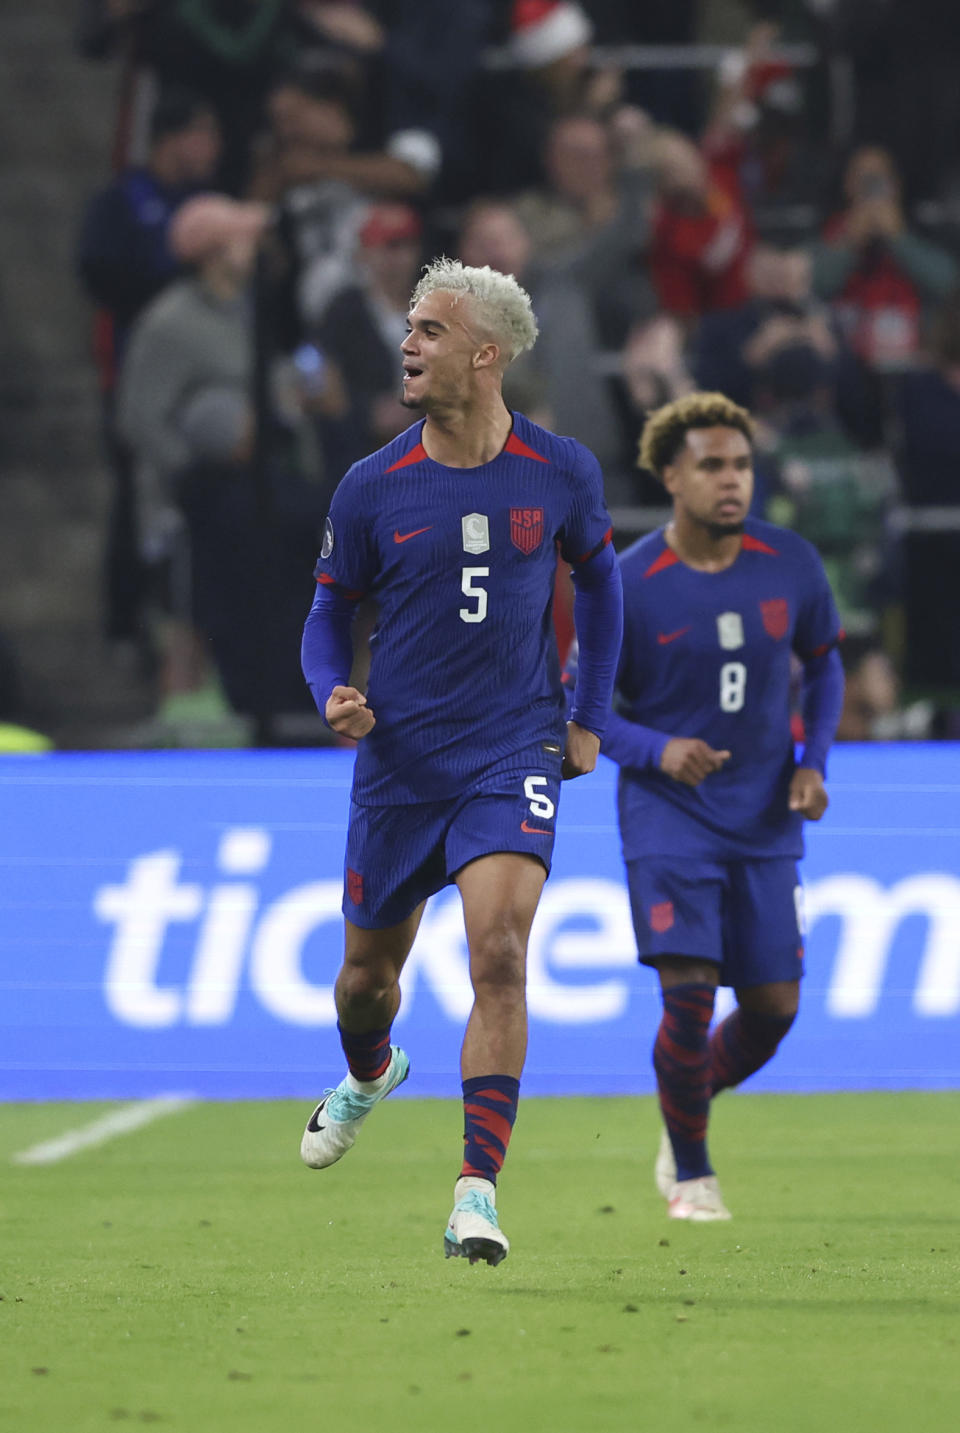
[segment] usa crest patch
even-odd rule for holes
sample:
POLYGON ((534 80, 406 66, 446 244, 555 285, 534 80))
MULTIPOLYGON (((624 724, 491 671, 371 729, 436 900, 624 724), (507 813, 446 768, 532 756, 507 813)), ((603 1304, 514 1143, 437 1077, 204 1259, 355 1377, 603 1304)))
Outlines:
POLYGON ((787 633, 789 626, 789 606, 787 600, 782 598, 763 601, 759 604, 764 627, 767 633, 776 640, 782 639, 787 633))
POLYGON ((532 553, 542 542, 544 527, 544 512, 542 508, 510 508, 510 531, 512 543, 525 555, 532 553))

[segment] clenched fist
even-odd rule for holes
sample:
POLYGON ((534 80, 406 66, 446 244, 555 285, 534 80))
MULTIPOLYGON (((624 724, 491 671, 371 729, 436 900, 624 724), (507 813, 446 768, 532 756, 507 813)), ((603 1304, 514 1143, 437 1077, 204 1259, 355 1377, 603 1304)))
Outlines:
POLYGON ((365 736, 375 725, 375 716, 367 706, 365 695, 356 688, 338 685, 334 687, 326 703, 325 710, 325 718, 330 728, 339 734, 357 740, 365 736))

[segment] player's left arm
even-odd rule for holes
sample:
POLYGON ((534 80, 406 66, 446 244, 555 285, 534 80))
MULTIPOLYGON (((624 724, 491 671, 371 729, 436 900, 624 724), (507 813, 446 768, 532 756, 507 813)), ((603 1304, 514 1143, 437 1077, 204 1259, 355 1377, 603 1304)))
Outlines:
POLYGON ((622 638, 622 586, 619 568, 611 543, 605 538, 601 547, 572 570, 575 592, 573 613, 579 653, 575 693, 568 724, 562 776, 567 779, 592 771, 595 767, 601 741, 610 712, 622 638))
POLYGON ((837 646, 843 635, 834 601, 821 563, 811 551, 813 558, 806 601, 802 603, 793 644, 803 664, 801 708, 804 726, 804 749, 790 785, 789 808, 812 820, 819 820, 827 809, 829 800, 824 783, 828 753, 838 726, 844 698, 844 672, 837 646))
POLYGON ((621 576, 612 543, 612 527, 604 502, 602 473, 596 459, 589 451, 570 441, 573 451, 571 503, 561 535, 561 555, 571 563, 575 593, 573 615, 579 653, 575 690, 569 716, 563 778, 573 777, 593 771, 610 711, 621 647, 623 627, 623 601, 621 576))

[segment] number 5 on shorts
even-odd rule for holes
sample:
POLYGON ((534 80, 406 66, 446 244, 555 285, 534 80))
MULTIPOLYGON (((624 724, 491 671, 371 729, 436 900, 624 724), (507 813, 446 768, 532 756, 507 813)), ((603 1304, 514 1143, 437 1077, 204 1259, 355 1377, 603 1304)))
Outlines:
POLYGON ((544 820, 552 818, 555 813, 555 805, 550 798, 536 788, 548 786, 548 777, 530 775, 524 779, 524 793, 529 802, 529 808, 532 815, 544 820))

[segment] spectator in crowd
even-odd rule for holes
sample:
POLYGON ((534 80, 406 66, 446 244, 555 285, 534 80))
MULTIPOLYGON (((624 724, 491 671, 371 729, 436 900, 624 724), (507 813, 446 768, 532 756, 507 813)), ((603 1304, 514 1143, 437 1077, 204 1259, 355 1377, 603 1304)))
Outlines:
POLYGON ((246 397, 251 387, 253 357, 248 288, 257 248, 268 221, 268 209, 260 203, 235 201, 224 196, 204 195, 179 208, 169 238, 176 257, 195 271, 169 287, 141 316, 132 334, 120 380, 118 414, 121 431, 136 453, 142 505, 141 542, 147 555, 164 556, 167 535, 176 525, 173 503, 174 478, 191 460, 191 450, 180 424, 185 403, 191 396, 209 387, 228 387, 246 397))
POLYGON ((588 44, 592 36, 592 24, 583 6, 563 0, 495 0, 490 9, 490 37, 506 62, 499 67, 477 71, 470 93, 469 151, 453 196, 464 201, 489 193, 511 195, 544 182, 543 155, 549 129, 557 117, 589 108, 589 89, 592 73, 588 44))
POLYGON ((104 445, 113 482, 104 556, 106 633, 112 641, 143 643, 142 605, 145 589, 136 536, 136 496, 130 456, 114 425, 115 380, 131 324, 144 307, 179 274, 179 266, 167 240, 171 217, 184 200, 210 184, 220 149, 219 127, 210 105, 196 94, 178 89, 162 93, 151 115, 149 150, 145 164, 126 168, 92 198, 84 215, 77 253, 77 268, 82 284, 98 309, 95 346, 102 394, 104 445))
POLYGON ((280 80, 269 96, 270 129, 262 147, 252 192, 258 197, 281 204, 283 212, 282 228, 290 247, 297 308, 305 325, 317 325, 335 292, 354 281, 353 259, 357 235, 372 197, 408 200, 425 192, 440 164, 439 147, 428 133, 409 131, 392 136, 383 151, 358 152, 353 148, 357 129, 355 114, 360 97, 353 76, 337 64, 310 71, 299 71, 280 80))
POLYGON ((173 89, 162 93, 151 114, 148 155, 144 164, 129 166, 94 195, 85 213, 77 254, 78 273, 91 298, 109 316, 113 329, 113 345, 119 358, 129 326, 141 309, 177 275, 179 267, 166 237, 172 215, 185 199, 210 187, 220 151, 220 130, 210 103, 192 91, 173 89))
POLYGON ((884 416, 883 398, 860 359, 849 348, 828 306, 812 294, 810 253, 795 247, 783 249, 767 242, 757 242, 746 264, 747 300, 740 306, 703 315, 693 336, 691 359, 698 386, 708 391, 724 391, 736 401, 752 409, 760 404, 759 388, 768 356, 788 340, 798 343, 809 342, 831 366, 836 395, 837 415, 852 438, 869 449, 881 445, 884 416))
POLYGON ((960 59, 960 39, 955 6, 940 0, 834 0, 827 10, 832 23, 834 52, 842 56, 851 70, 852 123, 857 143, 881 144, 892 152, 896 164, 907 178, 911 199, 933 199, 941 193, 945 182, 958 179, 957 133, 960 126, 960 89, 956 81, 960 59))
MULTIPOLYGON (((464 213, 457 245, 458 256, 465 265, 476 267, 487 265, 499 272, 512 274, 531 295, 535 295, 537 285, 531 236, 512 203, 502 199, 492 197, 476 199, 464 213)), ((555 415, 548 398, 550 387, 544 365, 542 344, 516 357, 504 372, 503 397, 511 410, 520 410, 545 427, 555 428, 555 415)), ((594 381, 589 363, 579 365, 585 388, 589 392, 594 381)), ((597 339, 591 327, 589 340, 591 355, 595 352, 597 339)))
POLYGON ((901 181, 890 154, 880 148, 864 147, 852 154, 843 179, 847 206, 829 221, 813 251, 813 281, 815 292, 832 303, 853 349, 874 370, 884 372, 901 369, 917 359, 921 339, 921 322, 926 308, 950 294, 958 279, 958 264, 948 252, 910 230, 901 204, 901 181))
POLYGON ((422 223, 416 211, 407 204, 384 201, 371 206, 359 231, 356 267, 360 281, 341 290, 330 302, 316 335, 320 359, 332 358, 342 373, 353 416, 351 435, 354 447, 348 462, 384 445, 409 425, 410 415, 400 406, 401 344, 406 336, 409 301, 422 255, 422 223))
POLYGON ((621 413, 624 444, 621 461, 623 469, 632 469, 630 488, 624 493, 632 502, 655 507, 663 507, 663 485, 651 474, 635 468, 638 441, 650 412, 694 390, 696 386, 688 367, 685 335, 682 324, 670 314, 657 313, 632 327, 620 355, 620 367, 615 390, 621 413))
MULTIPOLYGON (((213 462, 243 470, 251 459, 255 424, 250 397, 254 358, 249 287, 257 251, 268 222, 268 210, 261 204, 208 195, 191 199, 176 212, 169 238, 176 257, 194 271, 171 286, 144 311, 134 328, 121 375, 118 414, 121 430, 135 455, 141 503, 141 547, 148 562, 172 568, 175 577, 184 566, 183 517, 179 496, 183 477, 198 463, 213 462), (196 406, 201 397, 210 402, 198 418, 196 406), (215 425, 206 439, 205 427, 216 419, 215 425)), ((202 643, 198 641, 189 604, 175 593, 171 619, 167 621, 165 663, 161 682, 167 695, 193 690, 207 682, 202 643)), ((314 411, 342 412, 346 399, 332 363, 310 401, 314 411)))
POLYGON ((827 326, 814 322, 767 326, 757 351, 758 470, 760 499, 766 517, 801 534, 818 548, 846 631, 858 635, 877 634, 882 605, 891 598, 883 580, 888 558, 887 516, 897 491, 893 467, 885 453, 864 453, 843 429, 837 417, 835 346, 827 326))
POLYGON ((746 264, 753 242, 753 222, 740 194, 739 183, 728 167, 711 161, 691 139, 676 131, 662 130, 655 146, 658 192, 650 251, 650 270, 659 302, 664 310, 690 323, 710 311, 736 308, 747 299, 746 264))
POLYGON ((654 131, 647 116, 635 107, 619 106, 605 122, 581 113, 556 120, 549 130, 545 153, 546 184, 517 197, 516 209, 531 238, 538 268, 553 275, 564 273, 589 290, 601 342, 608 347, 620 346, 632 322, 652 312, 654 300, 642 260, 649 240, 653 181, 651 147, 654 131))
POLYGON ((458 245, 458 257, 469 266, 504 266, 499 271, 512 273, 531 296, 540 328, 535 358, 518 362, 515 376, 508 368, 504 388, 506 399, 512 406, 524 394, 556 430, 589 445, 605 469, 609 500, 614 500, 622 442, 613 395, 601 367, 602 347, 598 314, 598 297, 617 289, 618 258, 631 250, 634 231, 630 224, 614 225, 576 243, 556 245, 545 254, 538 249, 516 205, 497 200, 478 200, 466 213, 458 245))
POLYGON ((330 45, 331 32, 344 27, 334 23, 334 13, 352 7, 323 5, 322 0, 204 0, 171 0, 167 3, 146 3, 136 8, 134 19, 138 57, 162 83, 178 82, 189 85, 205 95, 219 115, 225 141, 219 175, 220 184, 231 193, 241 193, 247 181, 252 140, 262 121, 264 100, 279 67, 293 65, 310 45, 330 45))
POLYGON ((187 530, 191 624, 209 647, 223 692, 234 714, 257 716, 312 712, 312 703, 291 653, 296 653, 303 624, 315 588, 311 573, 329 493, 321 484, 304 481, 281 450, 269 457, 259 482, 269 484, 269 513, 252 471, 252 417, 247 396, 233 386, 209 386, 187 400, 180 415, 180 431, 190 450, 190 462, 178 475, 176 496, 187 530))
POLYGON ((752 26, 742 49, 730 52, 719 69, 716 97, 704 137, 704 150, 718 170, 725 166, 730 170, 728 187, 738 187, 751 212, 759 235, 792 245, 813 234, 826 181, 823 146, 817 147, 813 137, 813 120, 799 74, 778 57, 775 48, 780 26, 765 20, 752 26))
POLYGON ((846 675, 844 704, 836 736, 838 741, 887 741, 922 740, 954 734, 949 732, 950 717, 927 698, 905 702, 900 677, 890 655, 873 641, 845 641, 842 651, 846 675))

